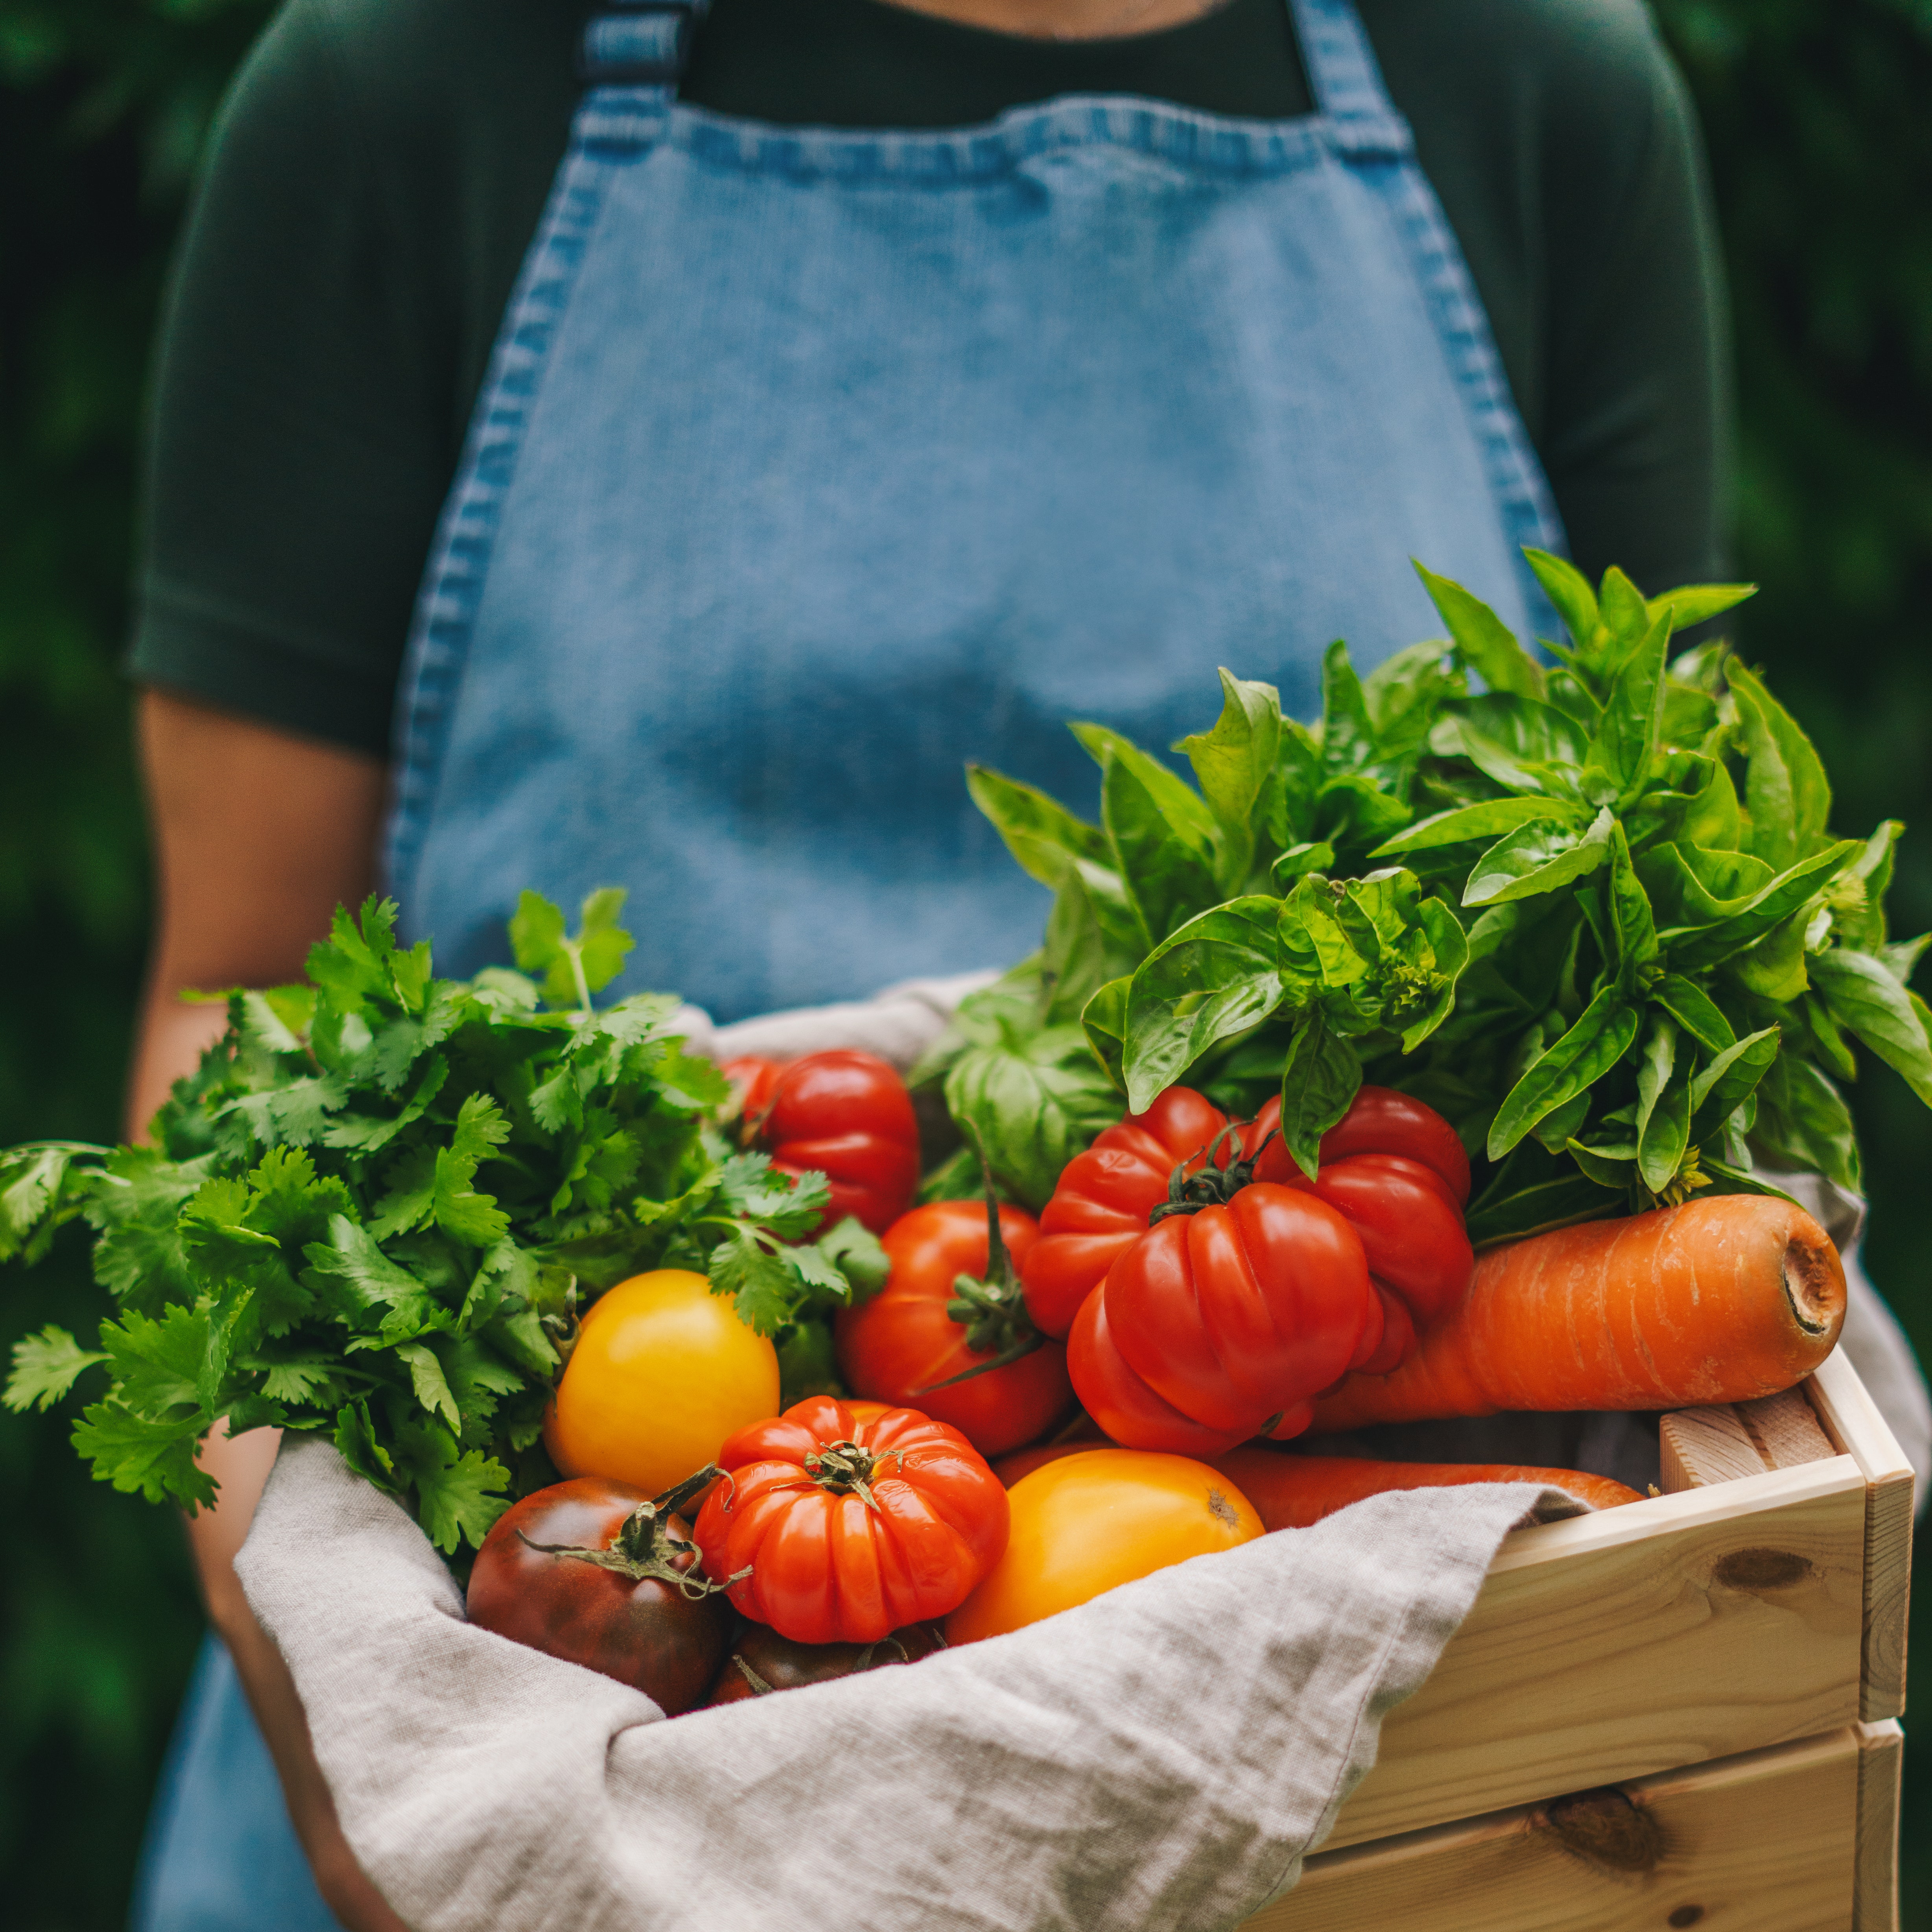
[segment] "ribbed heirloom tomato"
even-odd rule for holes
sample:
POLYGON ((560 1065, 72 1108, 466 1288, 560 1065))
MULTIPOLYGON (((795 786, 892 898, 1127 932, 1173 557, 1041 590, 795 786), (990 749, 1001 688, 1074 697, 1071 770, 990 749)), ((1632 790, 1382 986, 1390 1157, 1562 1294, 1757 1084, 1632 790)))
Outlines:
POLYGON ((747 1138, 770 1155, 774 1166, 785 1172, 821 1172, 830 1186, 831 1202, 822 1226, 830 1227, 850 1214, 875 1234, 882 1234, 910 1204, 920 1180, 920 1144, 916 1119, 904 1083, 892 1066, 878 1056, 858 1051, 837 1050, 812 1054, 784 1064, 748 1056, 726 1062, 722 1070, 739 1092, 747 1138))
POLYGON ((864 1420, 831 1397, 813 1396, 733 1436, 718 1454, 727 1477, 710 1490, 694 1529, 709 1576, 728 1584, 732 1602, 745 1615, 802 1643, 872 1642, 905 1625, 942 1616, 956 1606, 997 1560, 1007 1540, 1007 1495, 983 1459, 955 1429, 910 1410, 893 1409, 864 1420))
POLYGON ((1034 1218, 1009 1205, 998 1208, 998 1252, 994 1254, 987 1205, 957 1199, 920 1205, 901 1217, 883 1238, 892 1270, 884 1288, 859 1307, 842 1312, 836 1324, 838 1364, 846 1383, 861 1396, 914 1407, 958 1429, 982 1456, 996 1456, 1043 1434, 1072 1406, 1063 1344, 1041 1336, 1030 1318, 1012 1268, 1023 1263, 1038 1233, 1034 1218))

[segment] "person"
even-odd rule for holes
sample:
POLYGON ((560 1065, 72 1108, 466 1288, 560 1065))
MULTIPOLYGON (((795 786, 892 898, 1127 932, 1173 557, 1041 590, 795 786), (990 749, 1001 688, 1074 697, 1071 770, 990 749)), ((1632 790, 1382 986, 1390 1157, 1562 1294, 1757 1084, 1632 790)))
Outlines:
MULTIPOLYGON (((640 940, 626 984, 677 989, 722 1018, 862 994, 907 976, 1006 964, 1036 944, 1044 904, 968 802, 960 766, 978 758, 1065 796, 1094 793, 1069 716, 1162 745, 1211 716, 1216 664, 1276 682, 1290 710, 1312 707, 1323 647, 1346 635, 1361 668, 1438 628, 1408 560, 1467 582, 1522 632, 1554 629, 1520 547, 1626 567, 1648 591, 1722 574, 1727 426, 1722 290, 1692 115, 1640 0, 758 0, 591 8, 577 0, 289 0, 248 61, 220 117, 162 328, 133 674, 158 862, 158 924, 128 1111, 135 1131, 220 1024, 182 990, 289 980, 335 905, 382 886, 449 971, 502 958, 514 895, 627 884, 640 940)), ((190 1526, 214 1630, 155 1816, 135 1913, 140 1932, 398 1924, 341 1840, 290 1679, 228 1568, 274 1448, 269 1432, 206 1445, 224 1500, 190 1526)))

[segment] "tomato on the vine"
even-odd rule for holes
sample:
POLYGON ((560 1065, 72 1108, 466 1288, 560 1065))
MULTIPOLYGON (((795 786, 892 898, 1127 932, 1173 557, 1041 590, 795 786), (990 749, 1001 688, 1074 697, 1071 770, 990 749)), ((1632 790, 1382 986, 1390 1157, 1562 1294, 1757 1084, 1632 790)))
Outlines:
POLYGON ((628 1484, 591 1477, 542 1489, 512 1505, 492 1527, 476 1558, 467 1586, 466 1611, 471 1623, 640 1689, 670 1716, 694 1708, 706 1698, 726 1652, 731 1620, 724 1596, 704 1578, 688 1528, 676 1511, 694 1498, 716 1473, 706 1468, 656 1498, 628 1484))
POLYGON ((916 1207, 894 1223, 882 1240, 892 1270, 884 1288, 858 1307, 840 1312, 836 1326, 839 1367, 848 1384, 861 1396, 912 1406, 958 1429, 982 1455, 992 1457, 1033 1440, 1051 1428, 1072 1406, 1064 1345, 1042 1336, 1030 1318, 1012 1268, 1023 1263, 1038 1234, 1034 1218, 1010 1205, 998 1208, 998 1252, 994 1252, 988 1204, 954 1199, 916 1207))
POLYGON ((920 1175, 917 1122, 904 1082, 888 1061, 863 1051, 834 1050, 811 1054, 785 1064, 748 1056, 727 1062, 722 1070, 739 1094, 745 1137, 771 1156, 774 1166, 787 1173, 822 1172, 830 1184, 832 1201, 821 1226, 830 1228, 850 1214, 874 1234, 882 1234, 910 1203, 920 1175))
POLYGON ((943 1616, 964 1598, 1004 1549, 1007 1531, 1006 1492, 984 1460, 955 1429, 912 1411, 896 1408, 866 1420, 831 1397, 813 1396, 733 1436, 717 1456, 728 1477, 709 1493, 694 1530, 709 1576, 728 1585, 732 1602, 745 1615, 800 1642, 871 1642, 906 1624, 943 1616))

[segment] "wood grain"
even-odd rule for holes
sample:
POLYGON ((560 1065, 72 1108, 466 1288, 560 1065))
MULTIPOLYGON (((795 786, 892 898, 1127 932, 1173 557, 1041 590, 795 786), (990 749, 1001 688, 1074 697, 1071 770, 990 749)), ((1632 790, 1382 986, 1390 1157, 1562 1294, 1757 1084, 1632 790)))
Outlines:
POLYGON ((1768 1466, 1732 1406, 1691 1408, 1666 1414, 1660 1419, 1660 1484, 1665 1495, 1674 1495, 1693 1488, 1762 1474, 1768 1466))
POLYGON ((1872 1724, 1898 1716, 1905 1708, 1909 1598, 1912 1544, 1914 1478, 1910 1464, 1840 1348, 1835 1350, 1804 1385, 1820 1423, 1835 1446, 1855 1459, 1867 1483, 1861 1718, 1872 1724))
POLYGON ((1855 1460, 1837 1455, 1826 1462, 1758 1475, 1513 1532, 1504 1541, 1476 1604, 1423 1688, 1384 1723, 1378 1762, 1341 1810, 1330 1846, 1354 1844, 1845 1726, 1859 1715, 1859 1657, 1864 1634, 1864 1480, 1855 1460))
POLYGON ((1859 1749, 1858 1798, 1858 1831, 1853 1918, 1854 1932, 1899 1932, 1898 1839, 1904 1735, 1897 1721, 1889 1720, 1876 1724, 1862 1723, 1856 1727, 1859 1749))
POLYGON ((1796 1389, 1736 1405, 1737 1415, 1768 1468, 1789 1468, 1828 1457, 1836 1452, 1802 1389, 1796 1389))
POLYGON ((1694 1924, 1709 1932, 1842 1932, 1852 1921, 1862 1752, 1859 1733, 1847 1726, 1828 1735, 1644 1779, 1589 1796, 1600 1813, 1625 1808, 1632 1828, 1598 1837, 1569 1828, 1564 1808, 1528 1807, 1309 1858, 1296 1889, 1247 1922, 1243 1932, 1648 1932, 1694 1924))

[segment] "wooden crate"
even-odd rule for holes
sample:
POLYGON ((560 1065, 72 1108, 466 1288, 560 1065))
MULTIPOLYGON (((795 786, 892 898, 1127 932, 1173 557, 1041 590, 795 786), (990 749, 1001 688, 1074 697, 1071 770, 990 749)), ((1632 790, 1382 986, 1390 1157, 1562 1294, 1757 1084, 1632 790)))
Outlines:
POLYGON ((1244 1932, 1654 1932, 1695 1926, 1712 1932, 1894 1932, 1898 1922, 1894 1879, 1900 1730, 1889 1721, 1844 1726, 1819 1738, 1778 1745, 1538 1806, 1514 1809, 1311 1857, 1294 1891, 1250 1921, 1244 1932))
POLYGON ((1361 1843, 1896 1717, 1902 1708, 1912 1509, 1911 1468, 1841 1352, 1805 1382, 1796 1442, 1763 1405, 1666 1420, 1690 1458, 1670 1471, 1678 1491, 1604 1513, 1518 1530, 1506 1539, 1476 1604, 1423 1688, 1385 1722, 1377 1764, 1342 1808, 1328 1848, 1361 1843), (1696 1426, 1730 1432, 1733 1461, 1718 1468, 1703 1454, 1696 1426))

